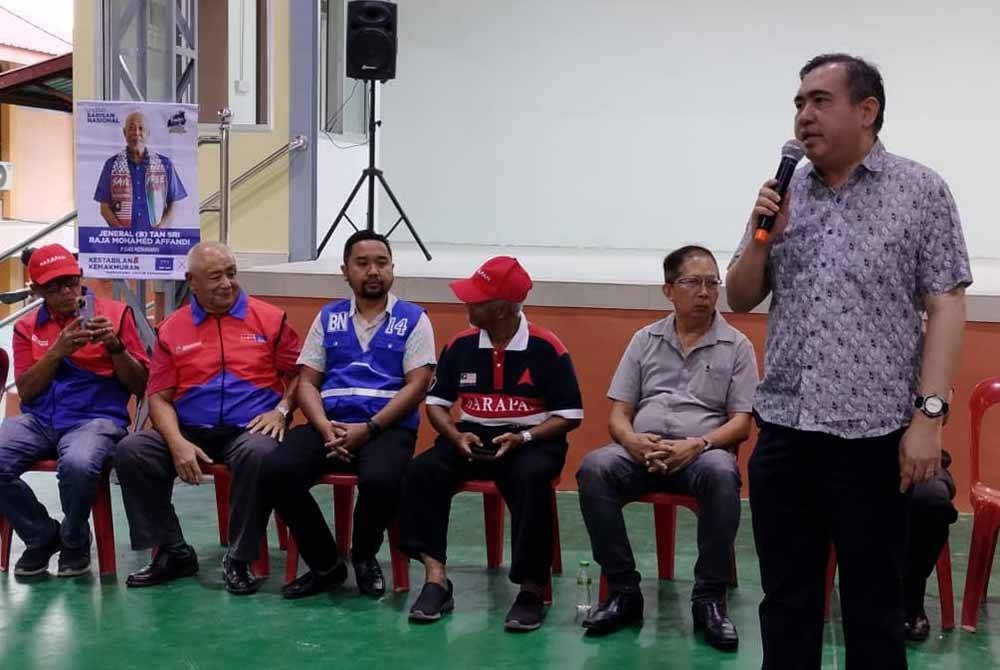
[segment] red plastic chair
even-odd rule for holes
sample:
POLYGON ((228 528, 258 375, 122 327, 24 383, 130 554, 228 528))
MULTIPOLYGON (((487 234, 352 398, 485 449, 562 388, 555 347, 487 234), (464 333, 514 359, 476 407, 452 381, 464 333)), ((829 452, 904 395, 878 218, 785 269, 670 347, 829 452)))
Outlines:
MULTIPOLYGON (((935 570, 937 575, 939 593, 941 604, 941 621, 942 629, 946 631, 954 629, 955 623, 955 616, 950 547, 947 540, 938 557, 935 570)), ((831 598, 837 566, 836 552, 831 544, 827 568, 824 607, 824 622, 830 622, 831 598)))
POLYGON ((970 399, 970 421, 971 425, 970 456, 971 482, 970 499, 973 509, 973 526, 969 554, 969 560, 962 607, 962 629, 971 632, 976 632, 980 605, 985 603, 990 574, 1000 528, 1000 492, 981 481, 980 447, 982 434, 982 421, 987 409, 1000 401, 1000 376, 983 380, 973 389, 970 399))
MULTIPOLYGON (((92 509, 93 526, 96 542, 100 575, 105 576, 115 575, 116 567, 115 544, 109 480, 110 468, 105 468, 99 480, 95 502, 92 509)), ((6 572, 9 568, 13 529, 8 521, 0 514, 0 571, 6 572)), ((31 465, 28 471, 45 472, 57 472, 57 460, 40 460, 31 465)))
MULTIPOLYGON (((354 489, 357 484, 357 476, 352 474, 329 473, 320 477, 314 485, 331 485, 333 489, 335 539, 339 550, 347 554, 351 546, 354 502, 354 489)), ((398 520, 394 519, 388 529, 388 534, 392 568, 393 590, 397 592, 409 591, 409 561, 407 556, 398 549, 398 520)), ((289 533, 287 537, 287 549, 285 573, 285 583, 289 583, 297 577, 299 553, 293 536, 289 533)))
MULTIPOLYGON (((629 502, 640 502, 652 504, 654 508, 654 523, 657 552, 658 579, 673 580, 676 545, 676 514, 678 506, 686 507, 696 515, 700 516, 700 508, 695 497, 688 495, 659 492, 645 494, 629 502)), ((731 548, 731 567, 730 586, 735 589, 738 585, 738 577, 735 556, 735 548, 731 548)), ((602 573, 599 586, 599 601, 604 601, 608 596, 607 577, 602 573)))
MULTIPOLYGON (((483 497, 483 524, 486 535, 486 567, 493 569, 499 568, 503 561, 504 500, 496 483, 485 479, 470 479, 457 488, 456 493, 481 493, 483 497)), ((562 543, 559 538, 559 509, 556 505, 556 490, 559 485, 559 476, 552 480, 552 574, 562 574, 562 543)), ((545 587, 543 598, 546 605, 552 604, 552 580, 545 587)))
MULTIPOLYGON (((228 546, 229 503, 232 475, 229 469, 226 465, 219 463, 205 464, 200 462, 199 466, 204 474, 211 475, 214 481, 220 545, 228 546)), ((265 528, 257 558, 253 563, 253 571, 256 576, 262 578, 270 575, 270 567, 266 527, 265 528)), ((287 545, 287 531, 285 525, 275 516, 279 539, 279 545, 283 550, 287 545)))

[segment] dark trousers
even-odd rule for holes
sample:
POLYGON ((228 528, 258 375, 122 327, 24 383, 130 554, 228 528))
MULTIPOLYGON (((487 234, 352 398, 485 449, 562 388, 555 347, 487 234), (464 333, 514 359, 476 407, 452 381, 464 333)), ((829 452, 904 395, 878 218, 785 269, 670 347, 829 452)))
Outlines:
POLYGON ((759 559, 764 597, 759 609, 763 647, 763 670, 817 669, 821 668, 825 574, 831 540, 837 551, 847 666, 851 670, 866 668, 889 670, 906 668, 902 586, 909 495, 899 493, 898 451, 902 430, 876 438, 848 440, 821 433, 801 431, 761 422, 759 437, 749 464, 750 499, 755 542, 759 559))
POLYGON ((7 519, 28 548, 43 546, 53 539, 53 534, 58 529, 63 547, 89 547, 91 540, 88 520, 96 495, 101 472, 110 458, 116 442, 126 433, 125 429, 107 418, 92 419, 60 431, 44 424, 30 413, 6 418, 0 428, 0 514, 7 519), (54 521, 21 476, 33 462, 45 458, 58 458, 57 474, 59 491, 64 517, 61 525, 54 521))
POLYGON ((622 446, 613 444, 589 453, 583 460, 577 475, 580 506, 591 541, 595 560, 601 565, 612 592, 637 588, 640 578, 628 539, 622 509, 624 504, 650 491, 662 491, 696 496, 701 511, 697 527, 698 557, 695 567, 695 584, 692 594, 692 601, 723 601, 730 579, 731 553, 740 520, 740 478, 734 454, 717 448, 703 453, 681 470, 667 475, 649 473, 645 466, 635 461, 622 446))
MULTIPOLYGON (((180 524, 171 501, 176 472, 171 454, 161 435, 155 431, 144 431, 128 435, 118 443, 115 452, 115 462, 129 524, 132 548, 138 550, 161 546, 172 546, 184 541, 180 524)), ((230 495, 229 544, 228 553, 232 559, 249 562, 256 559, 270 510, 263 502, 259 490, 260 470, 266 456, 279 447, 274 438, 252 434, 241 428, 210 429, 186 428, 181 430, 185 438, 199 446, 213 461, 225 463, 233 475, 230 495)))
POLYGON ((263 470, 263 491, 268 504, 272 506, 293 534, 301 555, 312 570, 325 571, 337 564, 339 551, 329 527, 310 490, 320 475, 330 472, 352 472, 358 476, 358 496, 354 514, 352 540, 352 556, 357 559, 373 558, 380 548, 386 528, 397 513, 404 470, 412 458, 416 436, 414 431, 400 428, 390 428, 359 448, 352 463, 327 457, 330 451, 324 446, 322 436, 310 425, 301 425, 290 431, 282 445, 267 458, 263 470))
POLYGON ((934 569, 939 555, 949 535, 949 525, 957 519, 957 512, 951 501, 955 494, 955 487, 951 474, 943 467, 933 479, 913 487, 910 508, 909 539, 906 556, 906 565, 904 577, 904 603, 907 617, 915 616, 924 612, 923 604, 927 580, 934 569))
MULTIPOLYGON (((422 553, 446 564, 447 536, 451 501, 457 487, 468 479, 494 480, 510 511, 512 555, 509 579, 518 584, 526 581, 542 584, 549 582, 554 532, 551 511, 552 480, 562 471, 568 446, 565 439, 535 441, 517 447, 497 460, 466 460, 450 441, 438 436, 433 447, 413 460, 404 479, 401 507, 401 549, 414 559, 420 560, 422 553)), ((480 436, 485 445, 498 432, 483 430, 480 436)))

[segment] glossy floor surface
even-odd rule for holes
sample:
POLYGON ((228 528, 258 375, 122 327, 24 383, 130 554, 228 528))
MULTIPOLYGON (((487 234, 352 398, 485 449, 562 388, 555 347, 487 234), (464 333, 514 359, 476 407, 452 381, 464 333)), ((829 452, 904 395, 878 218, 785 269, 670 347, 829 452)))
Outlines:
MULTIPOLYGON (((196 487, 178 486, 174 499, 188 539, 196 548, 203 565, 199 575, 161 588, 134 590, 124 588, 124 575, 145 563, 148 556, 130 550, 118 488, 113 488, 119 578, 100 580, 95 576, 65 579, 16 580, 10 573, 0 575, 0 669, 41 668, 157 669, 262 668, 587 668, 753 669, 761 666, 756 608, 761 593, 746 504, 737 547, 740 586, 730 594, 730 614, 742 637, 738 654, 725 654, 706 647, 692 632, 689 598, 694 553, 694 518, 684 510, 678 512, 677 580, 657 582, 651 510, 646 504, 627 507, 627 523, 644 579, 645 625, 596 640, 584 638, 575 618, 577 565, 591 556, 575 493, 560 494, 559 503, 565 574, 554 579, 554 602, 540 631, 526 634, 505 634, 502 619, 516 592, 503 570, 485 570, 481 498, 470 493, 456 496, 450 528, 449 571, 456 588, 456 612, 434 625, 411 625, 404 615, 422 580, 422 567, 411 562, 411 594, 389 594, 380 600, 358 597, 352 578, 337 592, 295 602, 284 601, 279 594, 284 557, 272 532, 272 576, 257 595, 239 598, 228 595, 221 584, 219 565, 225 549, 218 545, 212 484, 196 487)), ((910 668, 1000 668, 1000 580, 994 577, 991 597, 977 633, 941 632, 936 581, 932 576, 926 605, 932 624, 931 640, 909 650, 910 668)), ((971 518, 963 515, 953 529, 951 542, 957 602, 963 589, 971 518)), ((832 624, 827 626, 823 668, 844 668, 843 638, 835 595, 832 624)), ((50 510, 58 510, 58 495, 53 475, 33 474, 26 476, 50 510)), ((316 489, 324 508, 330 510, 329 496, 316 489)), ((12 563, 24 548, 15 537, 12 563)), ((388 550, 383 546, 382 561, 388 575, 388 550)))

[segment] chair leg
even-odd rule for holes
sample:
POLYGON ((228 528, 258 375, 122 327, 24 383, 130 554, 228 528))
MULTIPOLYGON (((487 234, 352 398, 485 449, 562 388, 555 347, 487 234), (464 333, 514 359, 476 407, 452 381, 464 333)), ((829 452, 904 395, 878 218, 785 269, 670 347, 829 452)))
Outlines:
POLYGON ((298 564, 299 556, 296 542, 293 535, 289 533, 287 539, 285 575, 285 583, 287 584, 295 580, 298 572, 298 564))
POLYGON ((0 571, 7 572, 9 569, 13 530, 11 525, 4 516, 0 515, 0 571))
POLYGON ((504 501, 500 495, 485 493, 483 495, 485 536, 487 551, 487 564, 489 568, 494 569, 499 568, 503 561, 504 523, 504 501))
POLYGON ((346 557, 350 556, 352 532, 354 500, 354 486, 333 485, 335 539, 341 554, 346 557))
MULTIPOLYGON (((552 574, 562 574, 563 570, 559 521, 559 517, 557 505, 556 490, 553 488, 551 505, 552 515, 553 540, 552 551, 553 549, 552 561, 552 574)), ((551 583, 548 588, 551 592, 551 583)))
POLYGON ((676 535, 676 505, 654 504, 654 521, 657 555, 658 579, 674 580, 675 541, 676 535))
POLYGON ((394 592, 405 592, 409 590, 409 557, 404 553, 398 549, 399 537, 399 526, 398 517, 390 523, 388 530, 388 535, 393 581, 393 588, 394 592))
POLYGON ((229 512, 230 482, 228 473, 217 473, 213 476, 218 520, 219 540, 221 546, 228 546, 229 512))
POLYGON ((964 631, 975 632, 978 624, 978 610, 985 587, 984 582, 989 579, 990 566, 986 559, 992 552, 992 547, 988 546, 991 541, 995 543, 996 520, 991 510, 985 506, 975 510, 969 553, 969 560, 963 598, 961 624, 964 631))
POLYGON ((267 578, 270 574, 270 569, 269 550, 267 538, 267 527, 265 526, 258 551, 258 556, 253 562, 253 572, 256 577, 261 578, 267 578))
POLYGON ((831 544, 828 561, 825 584, 824 611, 824 622, 829 622, 831 611, 831 599, 837 566, 836 553, 834 548, 831 544))
POLYGON ((553 599, 552 584, 551 579, 546 582, 543 592, 543 604, 546 605, 551 606, 553 599))
POLYGON ((943 630, 948 631, 954 629, 955 619, 951 561, 950 554, 950 546, 946 541, 938 558, 936 566, 939 593, 941 602, 941 625, 943 630))
POLYGON ((605 601, 608 597, 609 589, 608 584, 607 577, 602 573, 599 579, 599 583, 598 602, 600 603, 605 601))
POLYGON ((280 517, 275 512, 274 516, 280 550, 287 550, 288 530, 286 525, 280 517))
POLYGON ((730 588, 738 588, 738 576, 735 545, 732 545, 730 553, 731 565, 730 588))
POLYGON ((101 576, 112 576, 116 574, 115 538, 114 533, 109 477, 108 473, 104 473, 98 483, 97 491, 92 511, 93 523, 97 549, 99 570, 101 576))

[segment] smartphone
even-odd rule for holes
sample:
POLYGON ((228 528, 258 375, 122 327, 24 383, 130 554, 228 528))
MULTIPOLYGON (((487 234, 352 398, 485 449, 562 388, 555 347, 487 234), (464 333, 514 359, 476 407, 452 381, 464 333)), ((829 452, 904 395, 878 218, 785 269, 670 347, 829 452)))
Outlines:
POLYGON ((78 302, 79 316, 84 318, 83 327, 85 328, 89 327, 89 321, 95 317, 94 295, 88 293, 78 298, 78 302))

